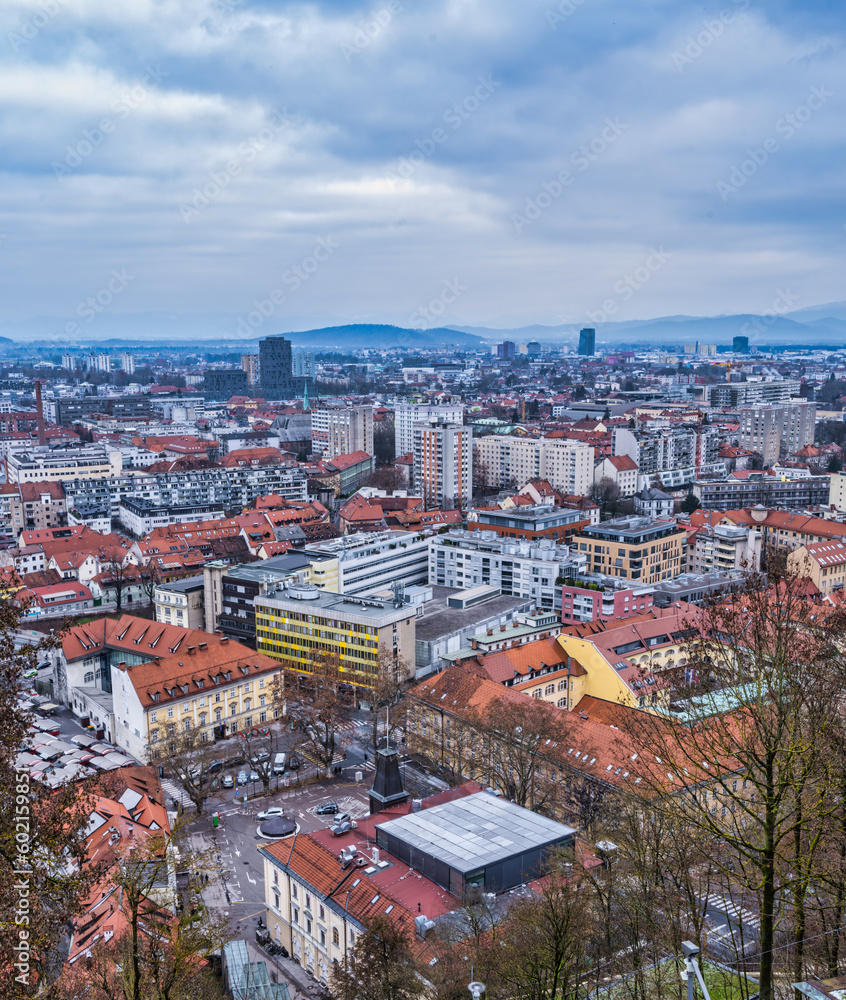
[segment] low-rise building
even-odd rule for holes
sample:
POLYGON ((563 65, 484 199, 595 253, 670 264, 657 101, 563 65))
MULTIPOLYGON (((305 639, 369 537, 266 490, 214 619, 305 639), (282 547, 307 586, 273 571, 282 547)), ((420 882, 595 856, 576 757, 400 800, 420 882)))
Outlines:
POLYGON ((12 496, 10 511, 13 530, 18 530, 59 527, 68 523, 68 510, 65 492, 61 482, 56 481, 34 482, 25 481, 17 484, 17 495, 12 496))
POLYGON ((120 475, 122 468, 120 452, 107 450, 103 445, 90 444, 76 447, 58 447, 36 446, 13 452, 7 459, 7 473, 9 482, 58 482, 67 480, 102 479, 120 475))
POLYGON ((741 473, 735 473, 724 479, 696 479, 690 489, 698 498, 703 508, 709 510, 733 510, 743 507, 759 505, 794 509, 830 503, 831 476, 801 476, 794 479, 775 475, 771 472, 746 470, 741 473))
POLYGON ((627 454, 620 454, 605 458, 596 465, 594 472, 594 483, 598 484, 604 479, 609 479, 617 485, 622 495, 627 497, 636 494, 638 487, 638 463, 627 454))
POLYGON ((157 621, 193 629, 203 629, 205 624, 204 601, 204 579, 202 574, 156 585, 153 597, 157 621))
POLYGON ((825 596, 835 591, 843 590, 846 583, 846 539, 842 540, 831 540, 803 545, 790 552, 787 558, 787 569, 798 576, 810 579, 819 592, 825 596))
POLYGON ((635 514, 655 518, 671 518, 674 510, 674 498, 670 495, 655 487, 648 487, 645 483, 643 487, 634 499, 635 514))
POLYGON ((146 762, 167 756, 170 751, 169 740, 178 734, 197 728, 207 740, 266 724, 281 715, 283 703, 282 688, 282 670, 278 662, 223 636, 215 643, 202 642, 154 660, 132 665, 122 661, 111 667, 117 745, 137 759, 146 762))
POLYGON ((127 498, 121 501, 119 508, 119 519, 127 531, 140 538, 156 528, 165 527, 171 524, 188 523, 203 519, 224 518, 224 507, 219 504, 181 504, 177 505, 161 504, 140 498, 127 498))
POLYGON ((653 604, 653 586, 628 584, 621 579, 600 575, 587 576, 584 580, 566 581, 562 587, 562 604, 561 621, 565 623, 594 621, 598 619, 619 619, 647 611, 653 604))

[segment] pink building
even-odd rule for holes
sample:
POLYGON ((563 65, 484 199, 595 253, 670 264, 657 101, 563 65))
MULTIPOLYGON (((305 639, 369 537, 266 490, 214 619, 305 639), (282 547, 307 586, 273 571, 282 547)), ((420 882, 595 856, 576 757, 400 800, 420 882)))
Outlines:
POLYGON ((612 583, 594 585, 597 589, 581 581, 574 584, 565 583, 562 588, 562 622, 571 623, 624 618, 647 610, 653 606, 653 587, 628 587, 619 588, 612 583))

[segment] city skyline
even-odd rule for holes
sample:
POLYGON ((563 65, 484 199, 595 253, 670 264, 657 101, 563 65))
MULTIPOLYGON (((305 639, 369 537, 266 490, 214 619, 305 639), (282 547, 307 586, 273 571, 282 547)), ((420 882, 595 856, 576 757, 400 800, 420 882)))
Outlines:
POLYGON ((661 316, 767 312, 781 292, 796 310, 839 300, 846 206, 836 166, 841 150, 843 28, 824 4, 777 3, 764 10, 743 0, 709 13, 692 4, 631 6, 544 0, 514 7, 505 3, 261 4, 223 0, 158 5, 84 6, 20 1, 0 11, 0 31, 9 45, 0 81, 6 151, 0 225, 7 262, 0 324, 54 317, 56 334, 72 322, 92 341, 108 315, 219 313, 231 318, 232 337, 258 301, 270 309, 251 337, 343 323, 380 322, 412 327, 484 325, 505 330, 529 324, 593 326, 661 316))

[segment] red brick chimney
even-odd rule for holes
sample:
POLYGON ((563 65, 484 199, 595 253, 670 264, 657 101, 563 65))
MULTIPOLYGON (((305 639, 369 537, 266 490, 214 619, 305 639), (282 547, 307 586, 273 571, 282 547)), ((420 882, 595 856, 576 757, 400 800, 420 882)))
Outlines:
POLYGON ((47 443, 45 425, 43 413, 43 407, 41 381, 36 379, 35 384, 35 398, 37 418, 38 438, 39 446, 45 446, 47 443))

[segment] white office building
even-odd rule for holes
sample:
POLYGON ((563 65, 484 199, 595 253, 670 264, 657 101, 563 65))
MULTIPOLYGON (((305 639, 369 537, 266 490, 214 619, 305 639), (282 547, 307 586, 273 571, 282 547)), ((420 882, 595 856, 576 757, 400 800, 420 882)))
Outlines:
POLYGON ((347 595, 365 595, 384 590, 395 583, 411 586, 426 584, 428 580, 428 537, 424 534, 393 530, 377 532, 361 532, 311 545, 304 549, 304 554, 311 557, 338 559, 338 592, 347 595))
POLYGON ((532 599, 537 607, 560 610, 562 606, 561 580, 579 577, 586 571, 587 556, 567 546, 561 546, 545 540, 534 542, 505 539, 493 532, 456 529, 442 535, 433 536, 429 541, 429 583, 435 585, 467 589, 483 585, 496 586, 503 594, 532 599))

